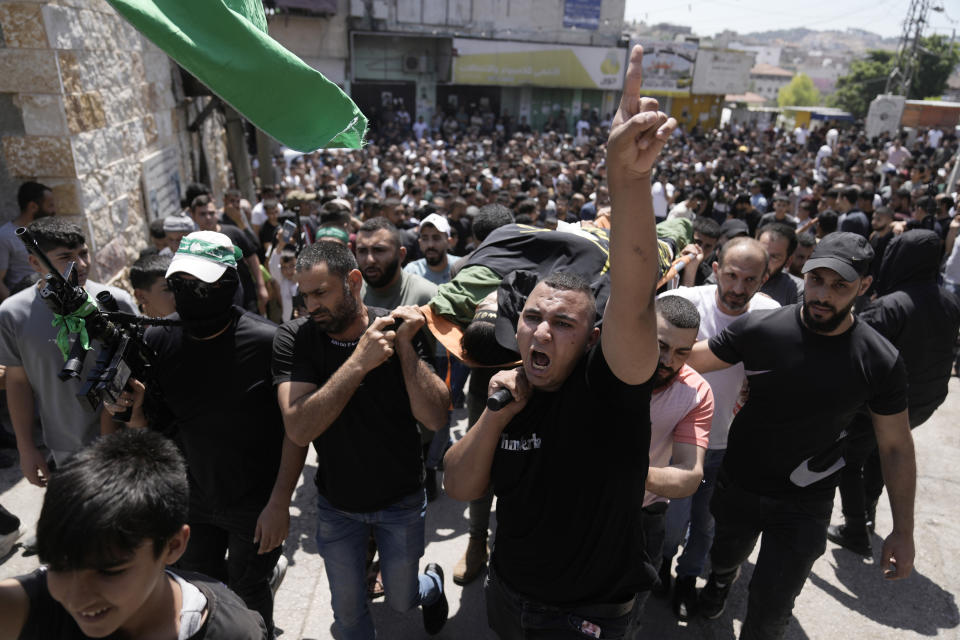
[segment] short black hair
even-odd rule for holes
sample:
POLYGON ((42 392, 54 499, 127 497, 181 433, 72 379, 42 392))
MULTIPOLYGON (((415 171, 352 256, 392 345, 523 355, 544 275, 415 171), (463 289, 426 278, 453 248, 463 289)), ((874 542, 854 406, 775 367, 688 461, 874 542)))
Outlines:
POLYGON ((496 338, 496 328, 495 323, 488 320, 474 319, 466 328, 461 338, 461 347, 465 356, 479 365, 490 366, 516 361, 519 357, 517 353, 500 345, 496 338))
POLYGON ((206 194, 202 194, 197 196, 190 201, 190 207, 191 211, 196 208, 201 206, 205 206, 211 203, 213 198, 206 194))
POLYGON ((797 240, 798 246, 807 247, 812 247, 816 245, 816 236, 812 233, 808 231, 797 234, 797 240))
POLYGON ((55 571, 110 567, 132 555, 141 544, 151 540, 155 557, 159 557, 166 543, 186 522, 189 504, 189 492, 185 461, 176 445, 159 433, 144 429, 127 429, 100 438, 73 456, 50 477, 36 529, 38 558, 55 571))
POLYGON ((46 192, 51 191, 49 187, 40 183, 32 181, 27 181, 20 185, 18 189, 17 196, 18 205, 21 212, 25 211, 30 203, 35 203, 39 207, 44 197, 46 192))
POLYGON ((357 231, 357 233, 372 233, 382 229, 388 231, 396 247, 399 248, 402 243, 400 233, 396 226, 386 218, 381 216, 377 216, 364 221, 357 231))
POLYGON ((720 237, 721 233, 720 225, 712 218, 702 216, 698 216, 693 223, 693 231, 710 238, 717 239, 720 237))
POLYGON ((683 329, 699 329, 700 323, 700 315, 695 305, 687 299, 677 295, 666 295, 656 300, 656 313, 676 328, 683 329))
POLYGON ((843 190, 841 195, 850 205, 855 205, 860 195, 860 189, 856 187, 851 186, 843 190))
POLYGON ((817 217, 817 225, 824 235, 837 231, 839 217, 836 211, 828 209, 820 213, 817 217))
POLYGON ((73 249, 85 244, 86 240, 80 227, 76 224, 59 217, 52 216, 38 219, 29 224, 27 228, 36 240, 41 250, 47 252, 59 248, 73 249))
POLYGON ((536 200, 531 198, 526 198, 519 203, 516 208, 516 215, 521 216, 526 215, 530 216, 538 210, 538 205, 536 200))
POLYGON ((165 238, 164 223, 164 219, 159 217, 150 222, 149 227, 149 232, 152 238, 157 239, 161 239, 165 238))
POLYGON ((153 286, 157 279, 164 279, 173 257, 156 253, 140 257, 130 268, 129 275, 131 286, 135 289, 148 289, 153 286))
POLYGON ((482 206, 472 220, 472 233, 478 242, 483 242, 491 232, 500 227, 511 224, 515 221, 514 216, 510 209, 501 204, 494 203, 482 206))
MULTIPOLYGON (((564 291, 574 291, 583 293, 587 295, 595 311, 596 308, 596 298, 590 283, 585 277, 575 272, 563 271, 558 271, 550 274, 544 278, 541 278, 538 284, 544 284, 554 289, 564 291)), ((596 320, 594 315, 590 320, 596 320)))
POLYGON ((329 271, 343 279, 352 271, 358 268, 358 264, 354 255, 347 246, 336 242, 317 242, 305 248, 298 256, 296 267, 298 273, 305 272, 321 264, 326 264, 329 271))
POLYGON ((183 205, 189 207, 195 198, 201 195, 208 195, 210 192, 210 188, 206 185, 202 183, 198 183, 194 182, 187 185, 183 201, 182 200, 183 205))
POLYGON ((913 205, 914 209, 919 209, 928 214, 935 212, 935 200, 927 194, 916 199, 913 205))
POLYGON ((787 240, 788 246, 787 256, 792 255, 795 251, 798 243, 795 228, 791 225, 780 222, 771 222, 759 228, 756 235, 757 239, 760 239, 764 233, 769 233, 787 240))

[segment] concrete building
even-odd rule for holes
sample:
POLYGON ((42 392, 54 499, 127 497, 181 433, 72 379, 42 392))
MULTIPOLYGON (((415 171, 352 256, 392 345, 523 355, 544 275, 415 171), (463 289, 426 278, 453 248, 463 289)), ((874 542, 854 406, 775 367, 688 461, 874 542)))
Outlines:
POLYGON ((227 177, 221 130, 212 118, 194 135, 186 129, 205 100, 183 100, 179 68, 161 51, 142 37, 103 0, 71 0, 67 2, 27 1, 0 3, 0 221, 10 220, 18 215, 16 192, 20 182, 37 180, 53 188, 58 215, 73 217, 82 227, 94 257, 93 277, 105 283, 119 277, 146 242, 146 223, 155 217, 177 211, 182 188, 195 177, 198 164, 223 168, 209 180, 222 189, 227 177))
POLYGON ((790 83, 794 73, 790 71, 768 64, 758 64, 750 70, 751 91, 766 98, 771 104, 776 104, 778 95, 780 89, 790 83))
POLYGON ((602 114, 614 110, 628 52, 621 40, 625 0, 599 0, 594 3, 567 3, 554 0, 380 0, 272 0, 278 12, 269 17, 269 34, 345 89, 375 126, 385 105, 395 106, 400 100, 414 121, 419 115, 429 122, 437 111, 478 110, 526 118, 535 129, 563 111, 571 131, 582 108, 595 108, 602 114))
POLYGON ((740 51, 751 52, 756 54, 755 61, 757 65, 763 65, 778 66, 781 62, 782 47, 778 46, 754 45, 749 45, 738 42, 731 42, 725 46, 727 48, 740 51))

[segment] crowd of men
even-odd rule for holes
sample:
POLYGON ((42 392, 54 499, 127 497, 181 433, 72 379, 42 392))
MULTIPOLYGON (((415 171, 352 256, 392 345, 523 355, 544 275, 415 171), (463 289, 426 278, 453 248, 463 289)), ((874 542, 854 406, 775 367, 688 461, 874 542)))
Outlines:
MULTIPOLYGON (((640 632, 647 595, 668 597, 678 618, 721 616, 732 584, 763 533, 740 638, 780 639, 813 563, 831 541, 868 556, 878 501, 886 485, 895 524, 880 553, 886 578, 905 578, 912 571, 915 473, 912 432, 945 400, 960 320, 960 217, 945 183, 959 144, 953 131, 868 140, 859 128, 681 130, 640 89, 640 50, 635 50, 619 110, 610 121, 585 112, 572 135, 558 124, 540 134, 480 117, 432 127, 396 113, 364 149, 276 157, 274 185, 262 185, 255 203, 228 189, 218 201, 202 183, 188 186, 182 212, 150 223, 150 245, 128 270, 129 293, 86 279, 92 263, 81 228, 56 215, 51 189, 34 182, 19 188, 20 216, 0 229, 0 355, 11 434, 25 478, 47 490, 35 545, 45 569, 0 584, 0 637, 102 637, 118 630, 134 636, 153 621, 186 637, 274 637, 273 597, 285 570, 290 501, 311 444, 317 453, 317 548, 324 562, 339 637, 366 640, 376 635, 367 601, 382 595, 397 612, 420 608, 426 634, 437 634, 448 618, 444 568, 431 561, 423 569, 425 512, 439 491, 469 503, 470 541, 450 578, 464 585, 484 574, 488 624, 500 638, 632 637, 640 632), (56 343, 75 318, 53 313, 36 282, 46 269, 13 232, 26 225, 57 270, 73 265, 86 292, 110 291, 122 311, 181 322, 147 329, 143 339, 155 356, 152 372, 99 411, 77 405, 80 382, 59 380, 63 359, 56 343), (461 343, 450 345, 434 330, 437 296, 469 301, 461 343), (526 262, 555 264, 559 245, 565 265, 524 285, 502 265, 527 251, 526 262), (601 248, 601 267, 585 273, 573 237, 601 248), (455 444, 450 439, 451 410, 466 406, 470 428, 455 444), (812 401, 783 412, 783 390, 809 388, 812 401), (480 366, 472 340, 486 337, 492 366, 480 366), (838 484, 845 522, 829 523, 838 484), (490 509, 496 495, 498 519, 491 552, 490 509), (506 334, 511 292, 523 289, 506 334), (495 410, 486 401, 497 392, 508 400, 495 410), (135 497, 116 478, 144 486, 135 497), (519 255, 503 248, 521 237, 519 255)), ((20 520, 0 507, 0 557, 20 536, 20 520)))

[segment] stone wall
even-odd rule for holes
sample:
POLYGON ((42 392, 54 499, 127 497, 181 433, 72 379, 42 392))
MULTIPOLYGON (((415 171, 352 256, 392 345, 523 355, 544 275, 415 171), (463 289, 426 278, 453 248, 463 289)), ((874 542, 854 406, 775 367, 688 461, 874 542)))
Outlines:
POLYGON ((192 180, 191 137, 185 130, 192 108, 178 107, 180 92, 178 70, 165 54, 140 35, 103 0, 0 0, 0 215, 0 221, 16 217, 15 188, 23 180, 38 180, 54 188, 58 215, 75 216, 84 229, 93 254, 96 280, 108 281, 119 275, 146 243, 146 216, 142 191, 142 163, 145 158, 169 148, 175 149, 180 160, 180 180, 183 185, 192 180))

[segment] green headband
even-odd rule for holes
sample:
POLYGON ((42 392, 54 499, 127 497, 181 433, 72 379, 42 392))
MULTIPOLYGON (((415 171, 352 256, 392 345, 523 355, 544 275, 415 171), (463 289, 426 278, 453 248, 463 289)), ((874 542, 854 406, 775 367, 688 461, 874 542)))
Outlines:
POLYGON ((180 241, 179 247, 176 253, 197 257, 213 261, 225 266, 236 269, 238 261, 242 259, 242 251, 236 246, 228 247, 201 239, 187 236, 180 241))

